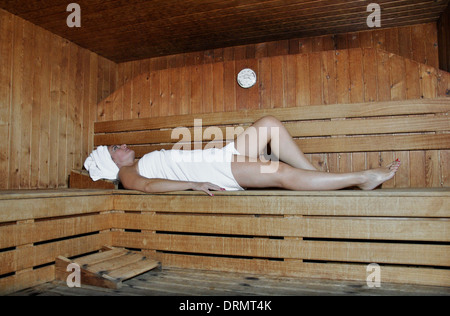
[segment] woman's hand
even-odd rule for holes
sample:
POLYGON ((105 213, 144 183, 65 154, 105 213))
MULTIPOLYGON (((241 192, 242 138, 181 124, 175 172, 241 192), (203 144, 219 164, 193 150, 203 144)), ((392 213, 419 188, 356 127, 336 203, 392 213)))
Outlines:
POLYGON ((215 195, 211 193, 210 190, 217 191, 224 191, 225 189, 212 183, 206 182, 192 182, 192 186, 191 189, 197 191, 203 191, 209 195, 212 196, 214 196, 215 195))

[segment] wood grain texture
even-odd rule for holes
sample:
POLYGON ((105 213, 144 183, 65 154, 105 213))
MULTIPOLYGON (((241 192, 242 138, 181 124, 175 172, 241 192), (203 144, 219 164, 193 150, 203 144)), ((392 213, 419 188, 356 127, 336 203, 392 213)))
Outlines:
MULTIPOLYGON (((81 8, 81 31, 67 27, 65 22, 68 15, 66 2, 59 0, 53 1, 51 5, 45 5, 38 1, 0 1, 0 7, 5 9, 117 63, 159 56, 204 51, 212 51, 227 47, 282 40, 284 43, 277 50, 287 47, 292 39, 321 36, 320 41, 312 42, 310 47, 315 50, 332 49, 333 45, 346 43, 351 48, 356 48, 362 40, 366 46, 369 42, 366 32, 371 31, 366 22, 368 3, 356 0, 294 1, 272 0, 237 2, 210 0, 199 3, 193 0, 179 1, 151 1, 135 0, 131 2, 110 0, 99 3, 83 0, 77 2, 81 8), (339 41, 335 42, 329 34, 339 34, 339 41), (354 33, 347 39, 340 34, 354 33)), ((396 29, 412 27, 416 24, 436 22, 448 4, 447 0, 423 0, 419 1, 409 0, 398 1, 378 0, 382 10, 382 30, 376 30, 378 35, 374 45, 389 47, 395 54, 402 49, 397 42, 403 36, 396 29)), ((420 52, 417 56, 422 63, 428 52, 425 46, 436 39, 427 35, 413 33, 408 44, 421 45, 420 52)), ((244 48, 240 54, 247 59, 256 52, 255 45, 250 49, 244 48)), ((433 54, 437 54, 437 47, 433 47, 433 54)))
MULTIPOLYGON (((249 271, 295 277, 307 277, 366 281, 366 265, 377 261, 382 267, 382 281, 387 282, 448 286, 450 282, 448 271, 449 262, 449 189, 417 189, 360 191, 300 192, 280 190, 266 191, 218 192, 213 199, 203 193, 188 191, 159 194, 146 194, 134 191, 100 190, 10 190, 0 192, 0 293, 6 294, 55 279, 55 257, 62 256, 67 258, 91 255, 88 262, 78 258, 80 264, 88 263, 102 271, 123 265, 118 262, 104 265, 105 254, 94 254, 107 245, 141 250, 139 258, 146 256, 162 261, 162 266, 170 266, 224 271, 249 271)), ((123 276, 141 271, 142 265, 138 263, 129 269, 115 271, 123 276)), ((56 268, 63 272, 64 265, 56 268)))
POLYGON ((55 258, 60 255, 71 257, 98 251, 103 245, 111 243, 111 237, 108 233, 111 225, 111 220, 107 212, 112 209, 112 202, 110 192, 106 190, 53 190, 49 191, 39 190, 28 191, 24 190, 13 191, 9 190, 0 192, 0 232, 0 293, 5 294, 37 284, 54 280, 55 275, 54 266, 55 258))
POLYGON ((3 10, 0 10, 1 61, 0 76, 1 87, 0 96, 0 134, 2 141, 0 147, 0 171, 2 175, 0 182, 0 189, 58 188, 67 187, 68 174, 72 168, 81 168, 84 160, 93 147, 92 137, 93 123, 97 116, 94 109, 98 108, 109 116, 109 112, 96 105, 115 89, 116 65, 105 59, 3 10))
POLYGON ((239 192, 222 192, 213 199, 195 193, 159 195, 129 194, 116 196, 115 208, 128 211, 112 214, 112 224, 115 229, 112 235, 114 245, 140 249, 157 257, 164 266, 236 272, 247 271, 288 276, 301 276, 353 280, 366 280, 365 268, 368 263, 376 262, 381 265, 383 281, 417 284, 430 284, 448 286, 450 279, 446 268, 450 262, 447 242, 429 244, 430 240, 448 240, 448 208, 446 198, 426 197, 424 192, 409 190, 376 190, 370 192, 350 191, 322 192, 251 191, 239 192))

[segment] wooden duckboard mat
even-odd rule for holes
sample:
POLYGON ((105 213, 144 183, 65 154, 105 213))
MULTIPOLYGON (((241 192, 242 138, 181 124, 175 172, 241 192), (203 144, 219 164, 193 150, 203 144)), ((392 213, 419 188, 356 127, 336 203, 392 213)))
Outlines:
POLYGON ((82 285, 88 285, 114 289, 119 289, 122 285, 122 281, 130 279, 138 275, 160 266, 160 263, 143 255, 122 248, 104 247, 101 252, 82 257, 72 260, 70 260, 62 256, 56 257, 55 266, 55 278, 56 280, 65 282, 73 270, 66 271, 69 264, 74 263, 80 267, 80 280, 82 285))

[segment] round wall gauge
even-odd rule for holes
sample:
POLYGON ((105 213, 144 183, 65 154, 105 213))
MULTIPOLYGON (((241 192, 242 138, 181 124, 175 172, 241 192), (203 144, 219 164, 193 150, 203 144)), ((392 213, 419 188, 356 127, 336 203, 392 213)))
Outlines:
POLYGON ((249 88, 255 85, 257 79, 256 74, 252 69, 246 68, 244 69, 243 69, 238 73, 237 80, 238 84, 243 88, 249 88))

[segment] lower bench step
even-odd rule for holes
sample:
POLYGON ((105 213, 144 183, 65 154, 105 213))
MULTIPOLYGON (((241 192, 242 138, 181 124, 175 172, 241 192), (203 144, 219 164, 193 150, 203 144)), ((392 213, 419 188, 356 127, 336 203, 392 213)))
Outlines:
POLYGON ((87 285, 115 289, 121 288, 122 281, 129 279, 158 267, 160 267, 160 263, 141 254, 124 249, 105 246, 101 252, 82 257, 72 260, 62 256, 58 256, 55 261, 55 279, 61 281, 66 282, 69 287, 87 285))

